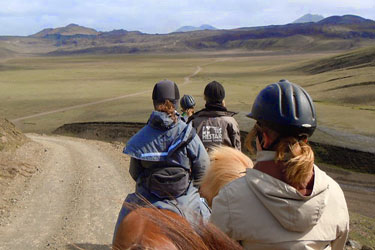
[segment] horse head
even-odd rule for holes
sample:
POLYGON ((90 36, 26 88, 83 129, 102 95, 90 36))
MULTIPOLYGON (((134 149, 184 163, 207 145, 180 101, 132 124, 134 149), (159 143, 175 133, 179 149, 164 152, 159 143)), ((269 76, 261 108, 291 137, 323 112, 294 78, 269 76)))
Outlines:
POLYGON ((218 194, 220 189, 225 185, 230 182, 242 176, 244 176, 247 168, 253 168, 253 163, 251 159, 241 152, 233 148, 225 146, 221 146, 216 148, 210 152, 210 166, 206 169, 205 173, 200 182, 200 192, 201 196, 205 198, 210 206, 212 205, 212 201, 214 197, 218 194))

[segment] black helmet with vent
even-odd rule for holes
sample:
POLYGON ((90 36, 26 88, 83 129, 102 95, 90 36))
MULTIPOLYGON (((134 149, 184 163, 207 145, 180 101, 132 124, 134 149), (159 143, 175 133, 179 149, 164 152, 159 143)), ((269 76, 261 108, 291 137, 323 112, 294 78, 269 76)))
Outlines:
POLYGON ((306 91, 301 87, 286 80, 281 80, 277 83, 270 84, 259 93, 254 102, 251 112, 247 116, 256 120, 261 124, 263 124, 278 132, 284 136, 292 136, 299 137, 312 135, 317 125, 316 114, 314 105, 312 99, 306 91))
POLYGON ((196 103, 195 102, 194 98, 190 95, 185 95, 181 98, 180 103, 181 107, 185 110, 189 109, 194 107, 196 103))
POLYGON ((176 105, 177 105, 180 98, 179 90, 176 83, 169 80, 164 80, 155 84, 152 95, 152 98, 155 106, 156 103, 161 103, 165 101, 166 100, 170 100, 175 106, 177 109, 176 105))

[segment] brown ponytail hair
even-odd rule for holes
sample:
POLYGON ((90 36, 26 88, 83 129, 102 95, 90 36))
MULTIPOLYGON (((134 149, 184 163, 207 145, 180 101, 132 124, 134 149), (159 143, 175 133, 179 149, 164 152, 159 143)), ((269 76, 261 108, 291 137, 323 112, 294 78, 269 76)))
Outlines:
POLYGON ((305 186, 310 179, 313 173, 314 158, 314 154, 312 148, 303 139, 301 140, 291 136, 287 137, 280 137, 280 134, 273 130, 265 126, 260 127, 258 122, 248 134, 245 140, 245 145, 249 151, 253 153, 255 151, 252 142, 255 139, 258 132, 264 132, 273 140, 280 139, 279 143, 277 143, 275 147, 276 155, 274 159, 276 163, 281 163, 285 168, 284 176, 287 183, 292 186, 297 188, 303 186, 305 186))
POLYGON ((173 103, 169 100, 165 100, 164 102, 155 104, 155 110, 162 112, 164 112, 168 114, 175 124, 176 122, 177 124, 177 118, 175 110, 175 107, 173 103))

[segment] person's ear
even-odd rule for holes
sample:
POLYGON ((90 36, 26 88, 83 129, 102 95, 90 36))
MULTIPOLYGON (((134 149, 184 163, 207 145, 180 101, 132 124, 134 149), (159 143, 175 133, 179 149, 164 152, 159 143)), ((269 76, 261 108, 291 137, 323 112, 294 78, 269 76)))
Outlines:
POLYGON ((222 103, 223 107, 225 107, 225 100, 223 100, 222 103))
POLYGON ((263 140, 262 139, 263 148, 267 148, 272 144, 272 140, 271 139, 267 134, 268 133, 262 132, 263 140))

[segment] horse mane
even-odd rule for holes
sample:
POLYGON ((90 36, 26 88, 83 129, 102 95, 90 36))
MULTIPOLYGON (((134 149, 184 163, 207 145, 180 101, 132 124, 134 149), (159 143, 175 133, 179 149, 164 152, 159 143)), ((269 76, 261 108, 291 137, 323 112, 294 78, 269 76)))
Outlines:
POLYGON ((201 238, 204 242, 208 249, 214 250, 218 249, 229 250, 241 250, 243 249, 241 245, 236 241, 232 239, 226 234, 214 225, 214 224, 207 222, 206 223, 201 220, 200 223, 194 226, 195 230, 200 236, 201 238))
POLYGON ((197 217, 197 222, 192 225, 184 218, 174 212, 164 209, 159 209, 153 206, 143 207, 133 204, 124 204, 127 206, 131 206, 133 210, 124 218, 119 227, 113 245, 113 249, 117 250, 122 249, 130 249, 134 250, 149 249, 182 249, 203 250, 226 249, 231 250, 242 249, 238 243, 231 239, 224 233, 210 223, 203 221, 201 217, 197 217))
POLYGON ((210 166, 206 170, 204 175, 199 183, 201 195, 208 201, 210 206, 213 198, 218 194, 220 189, 225 185, 230 182, 244 175, 247 168, 252 168, 253 164, 252 160, 240 151, 230 147, 225 146, 221 146, 213 149, 210 153, 210 166))

